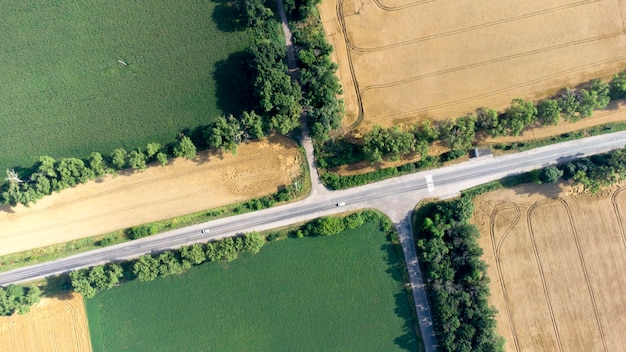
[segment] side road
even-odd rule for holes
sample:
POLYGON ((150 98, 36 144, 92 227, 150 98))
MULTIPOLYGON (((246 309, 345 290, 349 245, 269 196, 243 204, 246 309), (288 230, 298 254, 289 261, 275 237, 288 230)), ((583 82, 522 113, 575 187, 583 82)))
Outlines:
MULTIPOLYGON (((405 244, 411 233, 405 229, 414 205, 424 199, 450 196, 468 188, 508 176, 525 172, 538 168, 624 147, 626 143, 626 131, 566 142, 495 158, 477 159, 443 168, 415 173, 341 191, 328 191, 301 201, 259 211, 216 220, 88 252, 46 263, 18 269, 0 274, 0 285, 26 282, 94 265, 138 257, 147 253, 154 253, 188 244, 212 240, 252 231, 262 231, 286 226, 333 214, 370 208, 382 209, 393 219, 402 236, 401 241, 405 244), (212 231, 206 235, 200 231, 209 227, 212 231), (345 202, 346 206, 338 207, 338 202, 345 202)), ((406 259, 411 271, 419 270, 418 263, 413 259, 406 259)), ((420 282, 412 282, 416 296, 422 286, 420 282)), ((424 333, 425 341, 433 342, 432 335, 424 333)), ((430 323, 420 317, 420 323, 426 326, 430 323)), ((428 344, 430 350, 434 350, 436 344, 428 344)), ((422 311, 418 301, 418 312, 422 311)))
MULTIPOLYGON (((389 202, 381 202, 376 208, 390 217, 397 228, 410 280, 420 328, 426 351, 434 351, 436 347, 436 340, 432 324, 432 318, 415 249, 410 218, 415 201, 404 197, 406 201, 399 216, 392 216, 397 214, 397 207, 388 207, 389 202)), ((308 162, 312 187, 309 198, 314 199, 326 196, 330 192, 324 187, 320 179, 314 159, 314 147, 308 129, 308 125, 305 118, 302 118, 302 143, 308 162)), ((284 34, 287 51, 287 62, 290 73, 294 76, 297 66, 291 32, 289 28, 282 0, 276 0, 284 34)))

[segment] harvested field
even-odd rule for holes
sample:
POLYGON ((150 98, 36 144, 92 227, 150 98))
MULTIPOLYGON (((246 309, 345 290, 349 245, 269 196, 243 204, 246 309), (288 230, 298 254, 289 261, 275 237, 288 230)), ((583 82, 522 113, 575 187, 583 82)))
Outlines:
POLYGON ((319 8, 325 31, 335 49, 334 58, 339 64, 339 75, 344 89, 348 117, 345 124, 362 121, 365 128, 372 124, 393 125, 425 119, 439 120, 466 114, 480 107, 490 107, 502 111, 516 96, 533 100, 551 95, 563 87, 574 86, 594 78, 606 78, 626 67, 626 39, 623 15, 626 5, 624 0, 568 1, 564 0, 538 1, 489 0, 471 3, 448 2, 431 0, 336 0, 324 2, 319 8))
POLYGON ((260 141, 251 142, 240 145, 236 155, 226 153, 221 155, 202 152, 194 160, 176 159, 166 167, 154 166, 143 172, 123 173, 115 177, 108 176, 102 181, 94 181, 48 196, 29 208, 21 206, 11 209, 4 207, 0 208, 0 255, 93 236, 144 223, 173 217, 260 197, 277 191, 278 187, 291 184, 301 171, 300 165, 302 158, 295 142, 285 137, 276 136, 260 141))
POLYGON ((474 199, 476 209, 474 221, 480 229, 480 239, 491 280, 491 302, 497 309, 498 332, 506 338, 506 351, 626 351, 626 338, 620 328, 626 325, 626 236, 624 232, 625 219, 622 214, 626 209, 626 187, 601 196, 569 196, 570 189, 553 186, 525 186, 486 193, 474 199))
POLYGON ((32 308, 28 314, 0 318, 0 341, 2 341, 2 351, 9 352, 23 352, 62 351, 66 352, 79 351, 91 351, 91 345, 84 304, 81 296, 77 294, 68 295, 61 298, 43 298, 41 302, 32 308))

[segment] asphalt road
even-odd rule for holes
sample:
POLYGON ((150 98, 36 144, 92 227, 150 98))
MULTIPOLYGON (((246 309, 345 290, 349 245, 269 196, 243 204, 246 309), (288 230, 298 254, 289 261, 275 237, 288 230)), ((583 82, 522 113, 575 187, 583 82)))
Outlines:
POLYGON ((108 262, 134 258, 147 253, 154 253, 192 243, 208 241, 251 231, 261 231, 280 227, 350 210, 370 208, 380 209, 391 217, 398 229, 411 279, 420 326, 427 351, 436 350, 436 343, 432 323, 413 244, 410 222, 410 215, 415 204, 426 198, 452 196, 465 189, 504 177, 529 171, 541 167, 620 148, 626 145, 626 131, 557 144, 524 152, 498 157, 482 157, 448 167, 411 174, 341 191, 327 191, 316 184, 310 196, 305 200, 277 207, 208 222, 133 241, 88 252, 50 262, 0 273, 0 285, 25 282, 108 262), (206 228, 210 229, 210 233, 201 233, 206 228), (345 206, 336 206, 340 202, 345 202, 345 206), (426 180, 431 181, 430 188, 426 180))
MULTIPOLYGON (((481 158, 443 168, 411 174, 341 191, 330 191, 317 194, 302 201, 259 211, 217 220, 202 224, 167 232, 162 234, 88 252, 46 263, 18 269, 0 274, 0 285, 24 282, 77 269, 107 262, 137 257, 143 254, 157 252, 187 244, 221 238, 251 231, 258 231, 275 228, 323 216, 355 209, 370 208, 377 199, 392 197, 404 197, 413 191, 418 191, 426 196, 443 197, 454 194, 464 189, 510 175, 524 172, 543 166, 623 147, 626 143, 626 131, 562 143, 519 153, 493 158, 481 158), (434 192, 428 192, 425 179, 425 175, 432 175, 435 187, 434 192), (203 228, 210 228, 210 233, 206 234, 200 233, 203 228), (342 201, 346 202, 346 206, 338 208, 337 203, 342 201)), ((421 199, 410 199, 415 204, 421 199)))

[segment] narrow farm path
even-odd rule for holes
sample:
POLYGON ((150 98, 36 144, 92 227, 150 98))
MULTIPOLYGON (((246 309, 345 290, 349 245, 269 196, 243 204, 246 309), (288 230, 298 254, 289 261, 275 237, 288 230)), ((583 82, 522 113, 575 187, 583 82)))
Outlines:
MULTIPOLYGON (((402 248, 411 286, 420 329, 426 352, 435 351, 437 345, 433 327, 431 314, 415 248, 411 218, 414 207, 419 197, 416 193, 415 197, 405 196, 388 197, 394 199, 382 199, 377 202, 376 208, 391 218, 397 230, 402 248)), ((321 181, 315 164, 313 143, 309 133, 307 122, 304 113, 301 121, 302 133, 302 145, 305 150, 309 169, 311 184, 311 192, 308 200, 328 198, 332 192, 326 189, 321 181)), ((292 38, 282 0, 276 0, 284 34, 287 51, 287 62, 290 75, 295 79, 297 68, 292 38)))

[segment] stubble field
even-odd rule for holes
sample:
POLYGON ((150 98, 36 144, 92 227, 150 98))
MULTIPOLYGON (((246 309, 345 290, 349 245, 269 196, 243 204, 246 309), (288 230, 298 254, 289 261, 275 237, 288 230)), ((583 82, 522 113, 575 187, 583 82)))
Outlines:
POLYGON ((568 1, 564 0, 538 1, 489 0, 477 2, 464 2, 425 0, 334 0, 322 2, 320 12, 325 31, 335 49, 334 58, 339 63, 339 75, 344 88, 347 113, 346 125, 360 121, 365 128, 373 124, 392 125, 426 119, 440 120, 469 113, 480 107, 503 109, 515 98, 537 99, 551 95, 563 87, 576 85, 594 78, 607 78, 626 66, 626 38, 622 13, 626 5, 623 0, 568 1))
POLYGON ((145 171, 106 177, 103 181, 93 181, 48 196, 28 208, 20 205, 14 208, 0 206, 0 255, 12 253, 97 235, 145 223, 183 215, 264 196, 276 192, 280 186, 290 185, 301 172, 302 157, 295 143, 286 137, 277 136, 267 139, 241 144, 235 156, 229 153, 221 155, 202 152, 193 160, 178 158, 166 167, 152 166, 145 171))
POLYGON ((602 196, 569 196, 553 186, 523 186, 515 188, 486 193, 475 199, 476 210, 473 221, 480 227, 480 239, 491 280, 491 302, 497 309, 498 332, 506 338, 506 351, 626 351, 626 339, 622 328, 626 323, 626 237, 624 230, 626 223, 626 187, 602 196))
POLYGON ((82 297, 77 294, 68 295, 58 298, 43 298, 40 303, 32 307, 30 312, 25 315, 16 315, 9 317, 0 317, 0 341, 2 341, 2 351, 9 352, 30 352, 53 351, 76 352, 91 352, 91 345, 84 303, 82 297))

